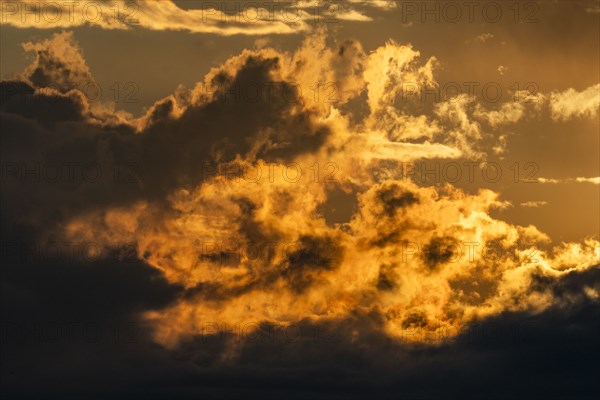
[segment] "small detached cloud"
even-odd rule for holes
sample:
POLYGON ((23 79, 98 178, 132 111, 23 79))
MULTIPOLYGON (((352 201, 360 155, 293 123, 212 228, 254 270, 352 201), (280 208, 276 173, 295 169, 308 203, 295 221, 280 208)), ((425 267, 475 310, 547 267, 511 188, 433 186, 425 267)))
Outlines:
POLYGON ((474 42, 479 43, 484 43, 494 38, 494 35, 491 33, 483 33, 471 40, 466 40, 465 43, 470 43, 474 42))
POLYGON ((599 14, 600 12, 600 3, 596 3, 596 4, 589 5, 585 8, 585 12, 589 14, 599 14))
POLYGON ((585 183, 589 183, 596 184, 596 185, 600 184, 600 177, 593 177, 589 178, 583 177, 579 177, 575 179, 576 182, 585 183))
POLYGON ((542 207, 548 205, 548 202, 544 201, 528 201, 520 204, 521 207, 530 208, 537 208, 542 207))
POLYGON ((600 106, 600 83, 579 92, 572 88, 562 92, 554 92, 550 94, 550 103, 551 115, 554 120, 563 121, 575 117, 588 117, 592 118, 598 115, 598 110, 600 106))
POLYGON ((600 177, 581 177, 561 179, 545 178, 541 177, 536 180, 540 183, 548 184, 571 183, 583 183, 600 184, 600 177))

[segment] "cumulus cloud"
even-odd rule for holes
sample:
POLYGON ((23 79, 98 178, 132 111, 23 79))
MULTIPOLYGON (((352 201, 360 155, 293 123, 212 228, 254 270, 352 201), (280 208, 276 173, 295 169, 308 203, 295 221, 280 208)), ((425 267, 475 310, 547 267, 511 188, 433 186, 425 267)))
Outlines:
POLYGON ((554 92, 550 94, 550 107, 553 120, 563 121, 575 117, 584 117, 595 118, 598 114, 598 110, 600 106, 600 83, 587 88, 583 91, 579 92, 572 88, 570 88, 562 92, 554 92))
MULTIPOLYGON (((16 165, 3 193, 3 205, 14 212, 3 215, 3 222, 34 232, 35 241, 62 240, 99 243, 108 250, 116 243, 132 243, 136 261, 158 274, 172 291, 159 306, 143 307, 138 316, 153 330, 153 340, 171 348, 185 345, 199 334, 202 322, 219 321, 229 324, 319 324, 351 320, 356 314, 371 316, 373 329, 390 339, 421 342, 423 337, 406 334, 415 330, 457 338, 464 326, 509 312, 542 313, 562 301, 551 285, 572 274, 583 274, 597 268, 599 242, 594 239, 552 247, 548 237, 533 226, 513 225, 493 217, 491 211, 508 205, 489 189, 470 194, 450 185, 419 186, 404 175, 399 163, 410 160, 460 157, 484 152, 478 144, 488 133, 484 128, 517 122, 525 113, 519 103, 507 103, 492 111, 463 95, 437 105, 429 118, 398 102, 405 81, 434 84, 435 58, 419 63, 419 53, 410 46, 388 42, 367 56, 355 40, 327 47, 323 31, 316 31, 292 54, 266 47, 244 51, 211 70, 201 83, 157 101, 141 119, 112 115, 109 107, 92 108, 82 94, 61 84, 63 78, 88 79, 92 77, 71 34, 56 34, 52 39, 25 46, 37 54, 18 82, 2 82, 3 159, 16 165), (56 164, 62 161, 94 162, 111 172, 114 165, 125 166, 129 184, 115 189, 112 174, 99 181, 77 180, 66 191, 59 185, 26 186, 17 171, 19 164, 56 164), (334 187, 352 194, 358 206, 344 223, 330 224, 320 211, 334 187), (339 89, 337 102, 319 101, 312 90, 316 81, 339 89), (271 89, 250 101, 234 95, 251 86, 271 89), (364 119, 352 114, 345 105, 362 99, 369 110, 364 119), (39 90, 56 79, 58 86, 50 93, 39 90)), ((240 347, 223 348, 223 357, 242 357, 240 347)))
POLYGON ((26 82, 31 83, 34 87, 41 88, 52 87, 57 89, 62 92, 67 92, 72 89, 74 85, 89 83, 93 81, 92 75, 83 57, 82 50, 74 43, 72 32, 64 32, 37 43, 28 42, 21 45, 25 51, 34 53, 34 61, 21 73, 21 78, 26 82))

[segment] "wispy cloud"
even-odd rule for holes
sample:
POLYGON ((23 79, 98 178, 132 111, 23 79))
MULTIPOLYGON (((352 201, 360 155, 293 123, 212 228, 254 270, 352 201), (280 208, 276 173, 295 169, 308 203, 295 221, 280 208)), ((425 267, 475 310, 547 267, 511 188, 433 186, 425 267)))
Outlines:
MULTIPOLYGON (((311 30, 311 25, 317 22, 334 23, 341 21, 360 21, 365 22, 373 20, 361 10, 352 8, 350 4, 327 2, 316 3, 303 0, 283 2, 203 2, 200 9, 182 9, 171 0, 152 1, 148 0, 125 1, 59 2, 48 0, 21 0, 2 3, 1 23, 20 28, 53 29, 60 28, 72 28, 87 25, 105 29, 128 30, 138 28, 154 30, 172 30, 225 35, 257 35, 302 33, 311 30)), ((367 5, 386 9, 390 8, 386 2, 372 2, 362 1, 353 3, 364 10, 367 5)))
POLYGON ((581 183, 600 184, 600 177, 583 177, 569 178, 561 179, 547 178, 541 177, 536 180, 540 183, 549 184, 573 183, 581 183))
POLYGON ((548 204, 548 202, 544 201, 529 201, 520 203, 521 208, 522 207, 531 208, 536 208, 544 206, 548 204))

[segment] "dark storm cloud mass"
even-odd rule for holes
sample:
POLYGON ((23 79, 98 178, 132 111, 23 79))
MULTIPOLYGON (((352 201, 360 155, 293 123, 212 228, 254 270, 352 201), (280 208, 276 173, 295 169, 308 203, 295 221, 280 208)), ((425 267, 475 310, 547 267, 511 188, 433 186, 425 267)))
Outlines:
MULTIPOLYGON (((58 267, 40 277, 44 283, 28 278, 5 298, 7 323, 3 325, 3 391, 10 398, 64 398, 65 393, 88 398, 216 398, 333 398, 463 398, 467 399, 594 398, 596 385, 600 310, 597 304, 581 298, 569 297, 586 286, 600 287, 598 270, 568 275, 553 288, 560 291, 564 303, 535 316, 525 313, 508 313, 473 324, 450 342, 439 344, 436 337, 427 338, 433 344, 411 345, 391 340, 379 330, 383 315, 358 313, 347 319, 318 324, 300 321, 289 329, 265 324, 251 335, 232 328, 231 333, 209 324, 205 335, 199 335, 171 352, 152 344, 142 325, 130 319, 129 309, 160 306, 177 292, 159 281, 151 283, 152 274, 146 267, 129 265, 129 271, 124 273, 122 265, 99 264, 96 268, 78 265, 58 267), (239 355, 233 360, 222 359, 222 351, 232 343, 241 348, 239 355), (75 292, 64 290, 50 294, 45 291, 67 284, 81 287, 75 292), (28 291, 46 299, 26 299, 18 291, 28 291), (114 293, 110 298, 94 292, 100 288, 114 293), (155 297, 151 303, 143 300, 150 292, 155 297)), ((406 335, 420 335, 419 324, 423 316, 413 315, 406 322, 406 335)))
POLYGON ((144 155, 148 162, 143 165, 157 185, 170 188, 195 184, 201 180, 206 163, 210 161, 231 161, 237 153, 244 155, 251 150, 256 150, 255 156, 270 161, 288 160, 298 153, 314 151, 322 144, 327 136, 326 128, 312 125, 309 119, 310 115, 283 95, 268 97, 264 95, 257 96, 255 101, 244 101, 236 97, 235 90, 241 88, 256 87, 262 90, 269 85, 277 85, 283 91, 293 91, 293 87, 285 82, 274 82, 271 73, 279 68, 279 59, 249 56, 233 77, 224 73, 216 75, 211 83, 220 88, 216 93, 216 98, 207 104, 195 105, 187 108, 181 116, 175 120, 167 118, 160 119, 155 111, 151 118, 155 122, 142 133, 144 155), (261 148, 255 148, 259 132, 270 132, 261 148))
MULTIPOLYGON (((174 370, 168 367, 170 357, 179 357, 158 348, 150 342, 150 328, 136 317, 142 311, 159 309, 183 294, 182 287, 167 282, 159 272, 138 259, 134 243, 115 243, 99 255, 89 256, 81 243, 66 243, 53 233, 69 218, 93 209, 130 204, 142 198, 162 202, 173 189, 201 182, 204 163, 229 160, 252 149, 261 130, 269 130, 280 145, 260 150, 256 154, 266 159, 283 160, 294 153, 315 150, 328 134, 324 128, 314 128, 303 111, 290 115, 293 103, 281 99, 249 103, 218 97, 206 103, 189 106, 178 119, 172 118, 174 99, 159 101, 149 114, 140 133, 125 123, 97 123, 96 118, 105 110, 91 110, 86 98, 65 83, 80 83, 92 77, 77 71, 87 69, 80 59, 63 62, 53 57, 52 48, 37 47, 35 64, 23 73, 24 81, 1 81, 2 159, 2 299, 3 332, 2 371, 3 391, 11 397, 56 398, 66 394, 101 397, 103 392, 130 398, 126 393, 149 395, 148 378, 171 381, 171 390, 187 392, 185 379, 210 380, 187 366, 188 361, 174 360, 174 370), (22 390, 31 381, 36 381, 34 390, 22 390)), ((230 87, 271 82, 270 71, 279 67, 277 58, 249 57, 234 75, 218 74, 224 94, 230 87)), ((260 227, 252 228, 249 215, 248 222, 239 225, 252 240, 260 233, 260 227)), ((204 298, 216 298, 206 286, 201 289, 204 298)), ((209 356, 215 358, 219 343, 208 349, 209 356)), ((247 213, 251 214, 252 204, 242 200, 247 213)), ((304 253, 300 252, 290 259, 300 262, 304 253)), ((59 36, 61 42, 69 40, 69 36, 59 36)), ((224 293, 228 298, 236 293, 224 293)))
MULTIPOLYGON (((275 84, 284 91, 293 92, 294 88, 285 82, 274 82, 271 73, 279 68, 279 59, 248 56, 238 70, 229 75, 225 72, 216 75, 212 81, 219 89, 210 101, 189 105, 177 119, 172 116, 175 99, 168 98, 158 102, 150 111, 140 132, 136 132, 131 125, 123 123, 96 123, 104 110, 93 110, 79 91, 70 91, 75 83, 88 83, 70 69, 87 69, 82 59, 76 59, 70 64, 59 62, 48 56, 52 52, 43 47, 36 48, 35 68, 28 68, 22 76, 28 83, 17 81, 0 82, 2 93, 3 144, 2 152, 5 201, 12 202, 21 211, 14 216, 41 218, 52 210, 59 218, 61 212, 76 213, 100 206, 126 204, 141 198, 163 200, 174 188, 191 187, 211 175, 211 167, 217 162, 230 161, 253 150, 254 157, 273 162, 288 160, 295 155, 316 150, 328 136, 327 127, 314 125, 310 120, 310 113, 285 95, 261 96, 251 102, 240 100, 235 93, 236 89, 252 86, 262 88, 275 84), (62 175, 56 180, 64 182, 64 175, 77 168, 68 190, 44 178, 45 171, 53 176, 62 175), (38 79, 46 71, 57 79, 38 79), (263 144, 257 148, 258 135, 261 131, 269 133, 260 137, 263 144), (91 184, 86 182, 86 167, 96 169, 89 172, 91 184), (71 86, 49 85, 57 82, 70 82, 71 86), (29 202, 19 201, 26 194, 29 202), (34 91, 35 86, 48 90, 34 91)), ((71 34, 56 35, 60 44, 71 39, 71 34)), ((45 46, 52 48, 46 40, 45 46)))
MULTIPOLYGON (((58 34, 52 42, 28 46, 37 56, 18 81, 0 82, 2 138, 2 393, 8 398, 299 398, 456 398, 467 399, 594 398, 598 356, 600 269, 583 263, 575 246, 557 254, 556 271, 544 264, 524 270, 498 260, 446 278, 455 268, 456 245, 484 223, 491 238, 505 240, 502 249, 513 249, 523 239, 544 239, 534 227, 516 227, 491 219, 486 212, 497 201, 489 192, 470 197, 447 188, 439 190, 385 178, 364 188, 354 180, 350 198, 358 203, 338 225, 319 215, 327 196, 312 188, 233 185, 234 179, 215 179, 206 166, 293 161, 331 147, 337 131, 349 136, 347 153, 367 151, 375 145, 346 126, 344 117, 328 124, 317 118, 320 106, 291 100, 299 88, 281 71, 290 68, 281 55, 266 51, 245 52, 212 71, 204 83, 219 89, 207 95, 197 88, 158 100, 143 118, 133 121, 102 104, 93 104, 67 82, 93 79, 84 61, 73 49, 69 34, 58 34), (212 236, 235 241, 200 253, 186 241, 206 228, 212 236), (273 85, 285 95, 240 102, 234 89, 273 85), (254 245, 274 242, 285 247, 254 263, 246 261, 254 245), (423 241, 422 251, 408 264, 399 253, 402 245, 415 238, 423 241), (467 307, 487 302, 494 311, 461 323, 467 307), (66 233, 79 229, 95 241, 74 244, 66 233), (500 282, 504 270, 518 271, 514 281, 500 282), (213 277, 203 276, 205 263, 218 266, 213 277), (145 216, 136 220, 138 205, 144 201, 145 216), (459 324, 461 332, 446 330, 459 324), (205 191, 196 191, 206 181, 205 191)), ((364 85, 349 71, 361 70, 365 55, 355 41, 328 52, 309 43, 351 92, 364 85)), ((413 50, 391 43, 381 50, 381 58, 391 60, 413 50)), ((299 74, 312 65, 299 55, 293 64, 299 74)), ((375 95, 389 90, 371 81, 375 95)), ((353 159, 350 166, 360 172, 365 167, 353 159)), ((371 94, 373 108, 380 98, 371 94)), ((376 162, 366 156, 359 162, 376 162)))

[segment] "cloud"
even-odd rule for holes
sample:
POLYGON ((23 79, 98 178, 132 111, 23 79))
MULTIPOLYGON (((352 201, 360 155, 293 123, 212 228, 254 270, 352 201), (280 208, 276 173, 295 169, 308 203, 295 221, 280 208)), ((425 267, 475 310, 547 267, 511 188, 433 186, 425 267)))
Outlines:
POLYGON ((596 185, 600 184, 600 177, 590 177, 592 178, 584 177, 579 177, 575 178, 576 183, 577 182, 588 183, 596 184, 596 185))
POLYGON ((595 118, 598 114, 598 110, 600 106, 600 83, 587 88, 583 92, 578 92, 574 89, 570 88, 562 92, 554 92, 550 94, 550 106, 552 118, 558 121, 563 121, 575 117, 584 117, 595 118))
POLYGON ((541 183, 546 183, 555 184, 561 182, 557 179, 549 178, 545 178, 541 177, 536 180, 541 183))
POLYGON ((476 41, 477 40, 483 43, 487 41, 488 40, 492 39, 494 36, 493 34, 489 33, 484 33, 476 37, 476 41))
MULTIPOLYGON (((29 233, 28 239, 39 244, 60 241, 97 244, 104 253, 113 253, 116 243, 132 243, 133 256, 141 271, 150 269, 168 296, 156 304, 134 304, 128 316, 142 321, 152 339, 175 352, 195 341, 204 322, 218 321, 228 325, 245 324, 255 333, 261 324, 323 326, 336 321, 369 320, 368 329, 392 341, 423 342, 423 335, 406 335, 416 329, 430 335, 459 338, 465 325, 511 313, 540 314, 566 301, 551 288, 570 274, 585 274, 597 268, 599 243, 594 239, 552 247, 547 236, 533 226, 513 225, 492 216, 492 210, 507 206, 491 189, 469 194, 451 185, 419 186, 404 175, 400 164, 408 160, 451 158, 485 154, 483 140, 493 128, 521 120, 525 107, 513 101, 490 111, 465 95, 437 104, 429 117, 398 101, 404 78, 422 84, 434 84, 435 58, 419 63, 419 53, 410 46, 389 42, 367 55, 356 40, 326 46, 325 30, 308 37, 295 52, 285 53, 268 47, 246 50, 212 69, 199 84, 157 101, 140 119, 114 114, 109 105, 92 106, 82 93, 63 84, 62 78, 93 79, 71 34, 62 33, 44 41, 25 45, 37 54, 18 82, 2 82, 3 161, 11 163, 1 200, 10 213, 3 214, 3 226, 29 233), (27 182, 32 166, 61 165, 92 163, 108 173, 94 181, 81 176, 71 182, 27 182), (335 186, 356 198, 356 208, 346 222, 331 225, 320 211, 335 186), (340 89, 336 103, 319 100, 312 89, 315 82, 340 89), (363 101, 368 113, 362 118, 346 108, 351 101, 363 101), (240 97, 249 87, 271 89, 252 99, 240 97), (115 164, 128 180, 115 182, 115 164), (52 90, 43 90, 54 80, 58 83, 52 90)), ((245 349, 230 344, 219 349, 218 359, 243 358, 245 349)), ((79 255, 74 264, 82 263, 89 254, 79 255)))
POLYGON ((351 0, 347 1, 350 3, 359 4, 366 6, 374 7, 377 8, 385 10, 391 10, 396 9, 398 5, 396 1, 388 0, 351 0))
POLYGON ((21 75, 21 78, 35 87, 42 88, 50 87, 66 93, 78 84, 84 84, 93 82, 93 77, 82 55, 81 49, 74 43, 72 32, 64 32, 38 43, 27 42, 22 45, 23 49, 28 52, 33 52, 35 56, 33 63, 26 68, 21 75))
POLYGON ((536 208, 544 206, 548 204, 548 202, 544 201, 527 201, 527 202, 520 203, 521 207, 532 208, 536 208))
MULTIPOLYGON (((511 224, 496 217, 494 211, 508 206, 499 193, 487 189, 468 193, 449 184, 417 185, 402 170, 409 161, 439 159, 459 160, 467 155, 489 156, 488 138, 525 118, 539 118, 525 102, 512 101, 489 107, 463 95, 442 102, 429 113, 402 99, 404 77, 421 85, 435 84, 435 59, 420 61, 418 50, 392 41, 367 54, 355 40, 327 44, 326 31, 318 31, 291 53, 270 49, 267 43, 229 58, 191 88, 179 87, 173 94, 159 100, 140 118, 114 111, 114 105, 89 102, 79 86, 95 79, 71 33, 63 33, 25 45, 35 58, 15 80, 0 83, 0 116, 2 120, 2 217, 3 326, 4 360, 3 392, 9 397, 59 398, 66 390, 90 398, 239 397, 288 398, 289 391, 299 391, 298 398, 330 398, 333 391, 349 398, 439 397, 440 386, 447 396, 485 397, 492 386, 500 397, 573 396, 571 381, 578 380, 580 390, 594 393, 597 383, 594 367, 600 287, 600 244, 596 238, 556 245, 536 227, 511 224), (325 216, 324 206, 334 204, 336 191, 353 204, 347 215, 334 223, 325 216), (569 364, 569 370, 549 368, 559 358, 569 364), (315 82, 328 90, 315 98, 315 82), (507 384, 497 387, 499 367, 507 384), (248 88, 267 88, 254 98, 248 88), (58 245, 64 252, 50 259, 58 245), (349 105, 359 102, 362 115, 349 105)), ((563 179, 540 178, 540 182, 599 182, 597 177, 563 179)), ((544 206, 545 201, 522 202, 521 206, 544 206)))
MULTIPOLYGON (((181 9, 173 0, 154 1, 144 0, 114 2, 105 0, 90 2, 56 2, 49 0, 23 0, 2 2, 2 23, 20 28, 53 29, 59 28, 66 29, 88 25, 104 29, 127 30, 139 28, 161 31, 166 30, 185 31, 195 33, 211 33, 221 35, 249 35, 294 34, 308 32, 315 22, 335 23, 341 21, 358 21, 367 22, 373 20, 360 10, 335 2, 323 2, 318 5, 305 1, 253 3, 235 2, 202 2, 200 8, 181 9)), ((359 1, 353 3, 361 7, 391 8, 388 2, 359 1)))
POLYGON ((494 38, 495 37, 494 34, 490 33, 483 33, 479 35, 472 40, 468 40, 464 42, 467 43, 471 43, 472 41, 482 43, 484 43, 494 38))
POLYGON ((542 183, 554 184, 565 183, 583 183, 600 184, 600 177, 581 177, 561 179, 545 178, 541 177, 537 179, 537 182, 542 183))
POLYGON ((592 4, 594 5, 590 5, 586 6, 585 11, 587 13, 591 14, 595 14, 600 13, 600 4, 592 4))

